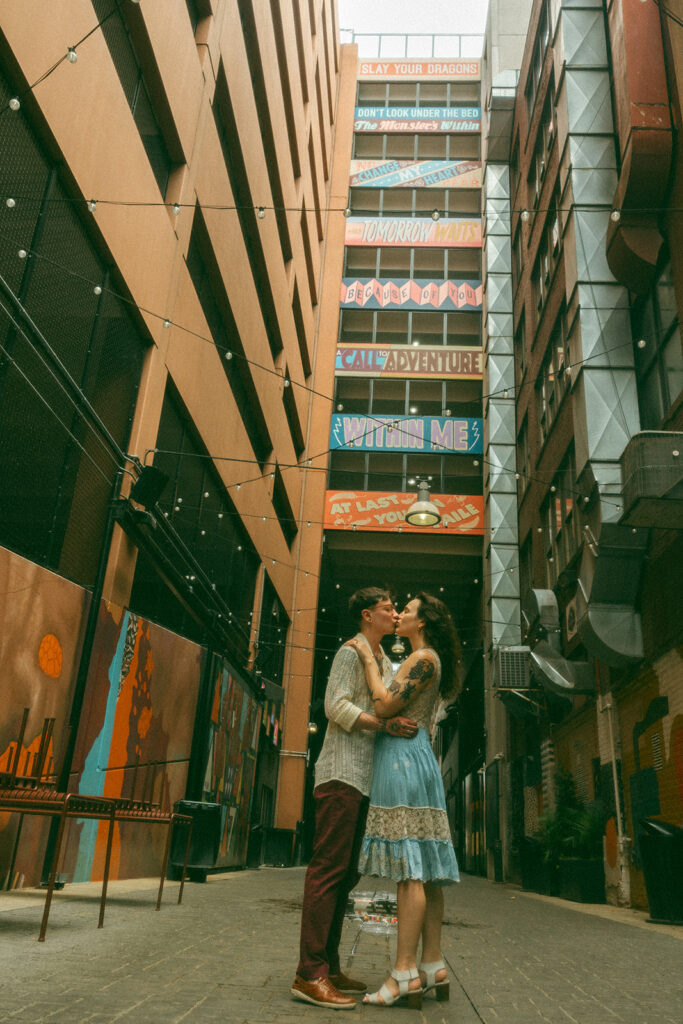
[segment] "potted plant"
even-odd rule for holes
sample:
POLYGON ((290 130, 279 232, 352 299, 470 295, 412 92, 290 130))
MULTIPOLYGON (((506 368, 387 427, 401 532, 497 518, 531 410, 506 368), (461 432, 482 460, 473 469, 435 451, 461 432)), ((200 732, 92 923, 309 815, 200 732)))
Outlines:
POLYGON ((570 817, 570 830, 567 842, 558 863, 560 895, 571 900, 588 903, 605 903, 605 881, 603 851, 604 816, 600 808, 595 804, 580 806, 570 817))
POLYGON ((580 902, 605 902, 605 886, 602 841, 604 827, 603 814, 597 804, 584 804, 577 797, 572 777, 567 773, 558 773, 556 780, 556 805, 554 810, 542 816, 537 834, 545 867, 544 892, 580 902))

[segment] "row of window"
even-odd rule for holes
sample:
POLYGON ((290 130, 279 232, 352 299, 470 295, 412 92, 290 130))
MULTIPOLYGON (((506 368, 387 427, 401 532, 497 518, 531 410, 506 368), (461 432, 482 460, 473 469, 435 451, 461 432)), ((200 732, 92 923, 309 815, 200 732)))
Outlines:
POLYGON ((449 107, 451 106, 476 105, 480 99, 479 82, 383 82, 359 82, 357 90, 357 106, 369 105, 376 106, 404 106, 408 107, 431 106, 449 107))
POLYGON ((480 217, 480 189, 388 188, 351 188, 349 196, 349 208, 354 216, 386 216, 419 217, 430 216, 435 209, 441 216, 451 217, 466 216, 480 217))
POLYGON ((344 264, 344 276, 388 278, 449 280, 464 279, 481 280, 482 256, 480 247, 458 248, 411 248, 400 246, 368 247, 350 246, 345 249, 344 264))
POLYGON ((481 416, 481 381, 474 380, 440 381, 401 378, 393 379, 354 377, 337 377, 335 391, 335 409, 339 412, 356 415, 477 417, 481 416))
POLYGON ((374 310, 359 310, 343 309, 340 314, 338 339, 341 344, 360 343, 382 345, 409 344, 417 347, 421 345, 440 346, 479 346, 481 342, 481 315, 476 312, 453 312, 449 313, 413 311, 409 312, 374 310))
POLYGON ((354 137, 353 150, 353 159, 404 159, 408 160, 427 159, 472 159, 477 160, 481 158, 480 133, 474 132, 469 134, 430 133, 419 134, 407 133, 356 133, 354 137))
POLYGON ((432 494, 482 495, 481 469, 474 463, 480 461, 473 457, 464 455, 406 454, 395 454, 354 451, 338 451, 331 454, 328 486, 330 490, 343 491, 408 492, 415 488, 417 479, 428 480, 432 494))

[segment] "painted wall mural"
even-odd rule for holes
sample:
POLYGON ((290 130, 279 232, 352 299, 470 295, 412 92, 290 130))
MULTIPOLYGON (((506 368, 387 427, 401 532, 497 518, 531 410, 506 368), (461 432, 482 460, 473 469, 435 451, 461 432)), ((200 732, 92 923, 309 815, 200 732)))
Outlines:
MULTIPOLYGON (((82 627, 89 603, 89 595, 80 587, 5 549, 0 548, 0 677, 2 681, 2 701, 0 705, 0 771, 13 764, 24 708, 30 709, 18 763, 18 773, 30 773, 34 765, 46 719, 55 719, 43 769, 48 775, 54 772, 67 738, 67 721, 72 698, 73 683, 80 655, 82 627)), ((20 825, 20 816, 0 812, 0 886, 21 887, 39 882, 49 822, 44 818, 26 816, 21 824, 20 839, 15 852, 15 843, 20 825)))
MULTIPOLYGON (((221 804, 221 837, 217 866, 228 867, 244 864, 246 859, 251 804, 253 792, 262 708, 249 689, 230 668, 227 662, 217 662, 210 726, 210 742, 203 787, 202 799, 221 804)), ((275 720, 273 741, 277 742, 279 723, 275 720)))
POLYGON ((433 309, 441 311, 476 311, 482 308, 482 282, 478 280, 450 281, 417 279, 353 278, 342 279, 341 296, 341 308, 385 309, 390 310, 433 309))
MULTIPOLYGON (((631 874, 631 889, 634 906, 648 907, 638 839, 644 834, 640 819, 651 817, 679 826, 683 823, 683 648, 669 650, 619 696, 618 705, 622 741, 624 793, 628 834, 634 838, 633 861, 635 870, 631 874)), ((607 844, 608 863, 616 865, 616 841, 607 844)))
POLYGON ((482 452, 482 420, 478 418, 463 418, 430 416, 406 418, 400 415, 388 416, 335 414, 331 418, 330 449, 360 449, 374 451, 416 452, 478 454, 482 452))
MULTIPOLYGON (((199 646, 118 606, 102 603, 100 611, 74 759, 75 786, 81 793, 137 799, 151 798, 165 807, 184 797, 204 650, 199 646)), ((165 837, 164 829, 154 825, 125 822, 115 825, 112 851, 111 878, 153 876, 159 870, 165 837)), ((64 869, 74 882, 96 880, 102 877, 107 824, 95 821, 83 821, 70 830, 64 869)))
POLYGON ((480 188, 482 179, 482 161, 472 160, 369 160, 351 160, 349 187, 378 188, 480 188))
POLYGON ((345 244, 349 246, 382 246, 468 248, 476 248, 481 246, 481 220, 477 218, 441 218, 435 222, 431 217, 352 217, 346 219, 345 244))
POLYGON ((396 492, 328 491, 326 495, 324 517, 324 529, 379 531, 395 531, 400 527, 403 532, 414 532, 418 533, 446 531, 450 534, 483 535, 484 515, 483 497, 479 495, 454 495, 432 494, 430 500, 439 508, 442 518, 441 523, 434 527, 412 526, 405 521, 405 513, 417 497, 416 493, 396 492))

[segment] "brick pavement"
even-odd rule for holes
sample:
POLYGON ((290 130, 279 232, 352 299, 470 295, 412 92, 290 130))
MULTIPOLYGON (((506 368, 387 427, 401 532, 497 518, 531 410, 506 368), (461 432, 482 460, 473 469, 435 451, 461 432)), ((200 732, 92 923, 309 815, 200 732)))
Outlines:
MULTIPOLYGON (((46 944, 36 942, 43 896, 28 892, 0 895, 0 1021, 81 1024, 211 1024, 284 1024, 340 1021, 340 1014, 293 1001, 288 992, 297 958, 299 911, 304 869, 265 869, 213 876, 206 885, 189 885, 182 907, 173 903, 177 885, 168 883, 162 912, 154 912, 154 880, 113 883, 104 929, 97 931, 97 886, 69 886, 55 898, 46 944)), ((572 904, 537 897, 466 875, 461 885, 447 890, 443 951, 452 971, 450 1004, 424 999, 422 1012, 361 1007, 341 1015, 341 1020, 400 1020, 406 1024, 537 1024, 680 1024, 683 1019, 683 930, 643 924, 644 915, 603 907, 590 914, 572 904)), ((344 932, 343 958, 350 972, 378 987, 389 965, 393 939, 349 921, 344 932)), ((359 888, 375 887, 366 879, 359 888)))

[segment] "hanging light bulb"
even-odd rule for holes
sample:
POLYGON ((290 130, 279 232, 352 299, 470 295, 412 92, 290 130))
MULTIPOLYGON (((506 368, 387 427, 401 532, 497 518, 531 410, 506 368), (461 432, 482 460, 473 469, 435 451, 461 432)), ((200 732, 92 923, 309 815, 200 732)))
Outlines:
POLYGON ((266 215, 266 212, 264 207, 261 206, 257 208, 257 215, 258 219, 264 219, 266 215))
POLYGON ((8 105, 11 110, 15 112, 19 110, 21 106, 20 100, 16 97, 12 97, 9 101, 8 105))
POLYGON ((431 219, 435 222, 439 220, 441 215, 439 210, 435 208, 432 212, 431 215, 431 219))
POLYGON ((78 61, 78 55, 74 47, 68 47, 67 53, 66 55, 66 59, 69 63, 74 64, 78 61))
POLYGON ((391 647, 391 652, 399 656, 406 654, 405 653, 405 647, 401 639, 396 633, 391 647))
POLYGON ((424 481, 418 481, 418 492, 417 499, 410 507, 406 513, 405 518, 410 525, 424 527, 430 527, 438 525, 441 521, 441 516, 436 506, 430 499, 430 490, 428 482, 424 481))

